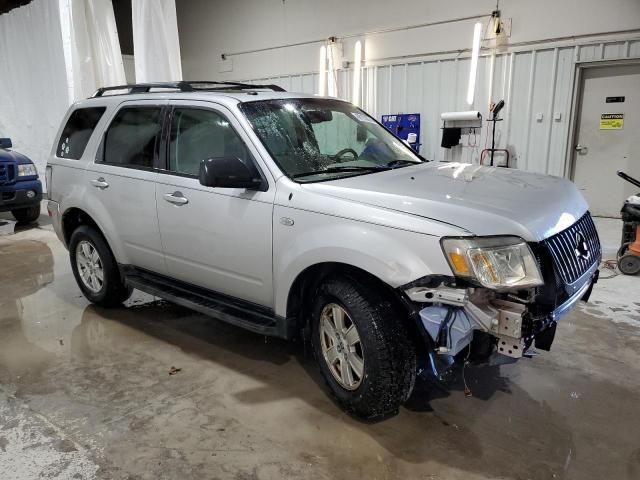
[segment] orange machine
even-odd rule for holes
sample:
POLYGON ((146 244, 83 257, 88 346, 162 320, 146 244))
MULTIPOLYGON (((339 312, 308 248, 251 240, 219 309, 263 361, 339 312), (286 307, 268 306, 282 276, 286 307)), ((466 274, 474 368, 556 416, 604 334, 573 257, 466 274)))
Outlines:
MULTIPOLYGON (((622 244, 617 255, 617 262, 619 270, 623 273, 629 275, 635 275, 640 273, 640 194, 629 197, 626 201, 621 210, 623 225, 622 244)), ((620 177, 636 186, 640 187, 640 181, 630 176, 623 172, 617 172, 620 177)))

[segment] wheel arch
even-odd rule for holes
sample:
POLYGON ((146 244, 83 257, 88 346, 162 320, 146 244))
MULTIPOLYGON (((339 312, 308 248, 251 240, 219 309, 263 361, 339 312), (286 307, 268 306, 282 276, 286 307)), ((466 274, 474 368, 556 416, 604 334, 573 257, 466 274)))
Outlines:
POLYGON ((68 246, 73 233, 80 225, 87 225, 92 227, 99 231, 103 237, 105 237, 103 229, 101 229, 97 223, 88 213, 81 209, 76 207, 72 207, 65 211, 62 216, 62 231, 65 244, 68 246))
POLYGON ((119 258, 112 242, 105 233, 105 229, 100 226, 93 216, 88 213, 87 211, 77 207, 70 207, 62 215, 61 225, 62 233, 65 245, 69 247, 72 234, 79 226, 86 225, 95 229, 105 240, 109 249, 117 262, 119 258))
POLYGON ((416 316, 415 306, 399 291, 375 275, 359 267, 350 264, 339 262, 323 262, 310 265, 297 275, 288 292, 286 306, 286 317, 294 322, 296 331, 302 332, 305 336, 309 334, 309 322, 313 305, 314 294, 323 282, 328 278, 334 276, 342 276, 365 285, 366 287, 374 290, 392 303, 394 310, 400 314, 400 321, 404 322, 416 347, 420 350, 424 347, 423 336, 416 321, 416 316))

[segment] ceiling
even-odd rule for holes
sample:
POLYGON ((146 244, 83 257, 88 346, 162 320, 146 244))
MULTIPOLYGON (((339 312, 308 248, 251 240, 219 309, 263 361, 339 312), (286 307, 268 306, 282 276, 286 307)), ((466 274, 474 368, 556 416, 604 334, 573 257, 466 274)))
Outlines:
MULTIPOLYGON (((131 13, 131 0, 113 0, 113 6, 122 53, 127 54, 133 54, 132 24, 131 13)), ((20 6, 30 3, 33 0, 0 0, 0 15, 20 6)))
POLYGON ((33 0, 0 0, 0 14, 5 13, 14 8, 30 3, 33 0))

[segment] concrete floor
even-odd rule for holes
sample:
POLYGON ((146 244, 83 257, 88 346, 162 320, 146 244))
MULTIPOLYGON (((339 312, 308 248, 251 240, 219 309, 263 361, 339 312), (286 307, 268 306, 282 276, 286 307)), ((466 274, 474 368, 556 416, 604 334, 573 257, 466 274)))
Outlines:
MULTIPOLYGON (((590 305, 581 307, 561 321, 553 350, 509 366, 468 368, 466 374, 474 396, 466 399, 459 384, 447 395, 420 383, 409 408, 403 408, 398 416, 377 424, 360 423, 346 415, 326 396, 313 364, 297 346, 260 337, 138 293, 122 309, 104 310, 88 305, 72 278, 67 254, 43 216, 41 225, 0 237, 0 476, 1 480, 43 478, 68 479, 282 479, 400 478, 415 479, 639 479, 640 471, 640 279, 618 276, 599 282, 590 305), (173 376, 168 373, 172 367, 182 369, 173 376)), ((616 250, 620 229, 617 221, 599 222, 607 256, 616 250)))

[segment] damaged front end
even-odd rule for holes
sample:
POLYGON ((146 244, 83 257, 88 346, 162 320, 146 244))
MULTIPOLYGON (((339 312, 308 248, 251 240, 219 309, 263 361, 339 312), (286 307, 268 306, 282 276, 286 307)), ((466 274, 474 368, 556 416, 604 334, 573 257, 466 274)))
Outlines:
POLYGON ((429 362, 435 375, 440 376, 435 365, 452 365, 456 359, 473 357, 477 361, 503 362, 527 356, 533 349, 549 350, 553 341, 558 320, 572 309, 579 300, 587 300, 598 278, 601 249, 595 226, 588 213, 567 229, 538 243, 526 243, 515 237, 481 237, 443 239, 443 250, 451 265, 454 276, 428 276, 400 287, 405 299, 411 303, 429 350, 429 362))

